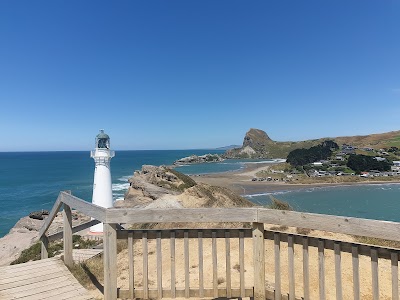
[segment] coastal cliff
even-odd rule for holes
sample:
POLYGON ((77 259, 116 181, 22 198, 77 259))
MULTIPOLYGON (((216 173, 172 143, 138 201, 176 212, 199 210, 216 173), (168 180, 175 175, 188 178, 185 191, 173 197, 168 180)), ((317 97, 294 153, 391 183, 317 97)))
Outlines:
POLYGON ((123 201, 116 201, 115 207, 160 208, 185 208, 208 207, 250 207, 255 205, 252 202, 234 193, 227 188, 200 183, 196 183, 193 179, 188 176, 163 166, 158 167, 154 166, 144 165, 141 171, 136 171, 133 177, 129 179, 130 185, 123 201))

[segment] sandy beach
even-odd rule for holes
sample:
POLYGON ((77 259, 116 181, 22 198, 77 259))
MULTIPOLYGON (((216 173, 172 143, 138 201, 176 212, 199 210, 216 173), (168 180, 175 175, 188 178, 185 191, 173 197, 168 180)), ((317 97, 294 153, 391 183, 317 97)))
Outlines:
MULTIPOLYGON (((337 186, 354 185, 394 183, 400 183, 400 178, 391 178, 391 180, 378 180, 364 179, 360 180, 360 177, 354 177, 354 182, 350 181, 340 182, 339 178, 336 182, 329 183, 325 182, 318 182, 319 178, 315 178, 315 182, 311 183, 300 183, 292 182, 288 183, 280 181, 252 181, 258 172, 262 171, 272 166, 269 162, 264 164, 246 164, 245 168, 237 171, 199 175, 194 175, 190 176, 196 181, 212 185, 222 186, 230 189, 238 194, 245 195, 283 191, 304 189, 316 187, 337 186)), ((333 176, 332 179, 337 180, 333 176)))

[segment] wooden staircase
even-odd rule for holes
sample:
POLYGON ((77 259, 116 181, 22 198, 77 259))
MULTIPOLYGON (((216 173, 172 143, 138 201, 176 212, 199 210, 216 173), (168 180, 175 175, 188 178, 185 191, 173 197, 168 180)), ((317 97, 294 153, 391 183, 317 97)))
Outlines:
POLYGON ((11 299, 25 299, 30 300, 55 299, 59 300, 64 299, 85 300, 94 299, 85 288, 82 287, 64 264, 60 258, 49 258, 45 259, 11 266, 0 267, 0 299, 4 300, 11 299))

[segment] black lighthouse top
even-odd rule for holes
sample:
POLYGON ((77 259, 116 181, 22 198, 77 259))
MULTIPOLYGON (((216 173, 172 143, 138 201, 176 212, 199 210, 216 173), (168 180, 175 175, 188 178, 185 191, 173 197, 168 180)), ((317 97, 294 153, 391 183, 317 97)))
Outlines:
POLYGON ((100 132, 96 137, 96 148, 101 149, 110 149, 110 138, 105 132, 104 134, 104 130, 100 130, 100 132))

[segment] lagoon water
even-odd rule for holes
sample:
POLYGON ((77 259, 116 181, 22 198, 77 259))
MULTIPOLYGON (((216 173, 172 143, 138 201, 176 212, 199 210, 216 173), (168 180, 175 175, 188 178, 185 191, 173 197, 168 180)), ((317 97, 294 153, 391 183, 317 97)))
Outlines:
POLYGON ((334 215, 349 216, 362 218, 375 219, 400 222, 400 184, 375 184, 371 185, 356 185, 329 187, 317 187, 311 188, 254 195, 247 195, 247 198, 253 202, 260 205, 267 205, 271 203, 270 195, 282 200, 286 201, 297 211, 334 215))
MULTIPOLYGON (((74 195, 86 200, 91 201, 94 167, 94 163, 88 151, 81 152, 48 152, 0 153, 0 237, 5 235, 20 218, 27 215, 32 211, 44 209, 50 210, 60 190, 71 190, 74 195)), ((291 203, 297 210, 310 212, 353 216, 396 221, 400 221, 400 185, 392 184, 385 185, 359 186, 324 188, 318 188, 286 192, 276 192, 275 196, 291 203)), ((199 155, 210 153, 220 153, 224 151, 208 150, 152 150, 147 151, 116 151, 116 155, 111 162, 111 166, 114 198, 122 198, 129 185, 128 178, 144 164, 167 165, 180 158, 194 154, 199 155)), ((260 163, 253 160, 231 160, 218 163, 202 164, 178 167, 179 171, 188 174, 196 174, 222 172, 237 170, 244 167, 244 163, 260 163)), ((270 203, 268 194, 255 196, 248 196, 250 200, 260 204, 270 203)))

